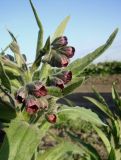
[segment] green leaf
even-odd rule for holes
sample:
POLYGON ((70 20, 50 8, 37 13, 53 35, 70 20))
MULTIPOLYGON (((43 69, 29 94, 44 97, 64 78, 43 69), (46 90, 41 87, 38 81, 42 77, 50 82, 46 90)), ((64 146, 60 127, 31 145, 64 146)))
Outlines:
POLYGON ((0 75, 3 75, 0 77, 2 85, 8 90, 11 92, 11 84, 9 79, 6 73, 5 72, 4 68, 1 62, 0 60, 0 75))
POLYGON ((99 47, 94 51, 88 54, 82 58, 80 58, 72 62, 67 68, 67 70, 71 70, 73 74, 74 75, 76 76, 83 72, 84 69, 93 61, 98 57, 108 48, 109 48, 109 47, 112 43, 116 36, 118 31, 118 29, 116 29, 111 35, 104 45, 103 45, 99 47))
POLYGON ((37 125, 29 125, 27 122, 18 120, 13 120, 15 121, 12 121, 8 129, 6 129, 6 136, 4 140, 3 144, 0 150, 0 159, 8 160, 30 160, 32 157, 37 146, 39 145, 40 141, 45 134, 48 129, 49 129, 50 125, 49 123, 45 123, 39 130, 36 126, 37 125))
MULTIPOLYGON (((44 48, 40 50, 33 64, 32 63, 31 72, 34 72, 36 69, 37 71, 37 69, 40 65, 42 58, 42 56, 46 55, 44 54, 49 54, 50 50, 50 37, 49 37, 46 42, 44 48)), ((43 65, 44 65, 43 63, 42 67, 43 69, 43 65)), ((48 67, 49 69, 49 64, 48 67)), ((50 66, 50 68, 51 68, 51 67, 50 66)))
POLYGON ((77 145, 70 142, 63 141, 63 142, 54 147, 50 149, 49 149, 43 153, 44 154, 38 156, 37 160, 58 160, 62 158, 67 152, 77 153, 83 155, 83 150, 78 146, 77 145))
POLYGON ((9 66, 4 65, 4 69, 7 75, 13 75, 13 77, 18 76, 20 76, 20 72, 14 68, 10 68, 9 66))
POLYGON ((88 100, 94 104, 95 105, 109 117, 112 119, 113 119, 113 115, 109 108, 105 105, 96 100, 96 99, 89 97, 84 96, 84 98, 88 100))
POLYGON ((39 52, 41 49, 43 45, 43 34, 44 30, 43 32, 43 27, 38 15, 36 10, 31 0, 29 0, 30 2, 30 4, 32 8, 36 21, 39 28, 38 37, 37 45, 36 54, 36 59, 38 56, 39 52))
POLYGON ((112 147, 108 157, 108 160, 117 160, 115 155, 115 151, 112 147))
POLYGON ((14 108, 14 106, 12 106, 12 104, 10 102, 4 101, 2 97, 0 97, 0 119, 7 121, 11 121, 10 120, 15 118, 16 116, 16 112, 14 108))
POLYGON ((70 16, 67 16, 60 24, 57 28, 52 39, 52 41, 56 38, 63 35, 64 32, 68 22, 70 18, 70 16))
POLYGON ((20 49, 18 43, 16 41, 14 41, 10 44, 10 48, 12 52, 14 53, 17 64, 19 67, 23 68, 24 65, 25 67, 24 67, 25 69, 28 67, 26 65, 25 59, 23 58, 22 54, 21 55, 20 49), (25 67, 26 67, 26 68, 25 67))
POLYGON ((32 67, 30 69, 31 73, 35 72, 38 68, 40 65, 43 52, 42 50, 41 50, 38 55, 33 64, 32 63, 32 67))
POLYGON ((72 92, 73 91, 82 84, 85 78, 83 77, 79 77, 77 78, 73 78, 70 83, 66 84, 68 85, 64 87, 66 88, 63 89, 63 94, 64 96, 72 92))
POLYGON ((91 147, 91 144, 86 143, 82 141, 79 137, 67 131, 68 132, 66 132, 69 137, 75 142, 78 144, 79 143, 80 144, 82 149, 88 154, 91 156, 92 160, 101 160, 100 156, 97 151, 92 145, 91 147))
POLYGON ((15 37, 11 31, 7 29, 7 30, 11 37, 13 41, 17 42, 17 41, 15 37))
POLYGON ((22 74, 23 72, 23 71, 20 67, 19 68, 17 64, 7 59, 3 59, 5 58, 0 56, 0 61, 6 66, 11 68, 11 71, 13 69, 17 70, 15 71, 19 73, 17 74, 22 74))
POLYGON ((42 50, 44 50, 42 51, 46 54, 50 52, 51 44, 50 39, 50 35, 46 41, 45 45, 42 50))
POLYGON ((43 34, 41 30, 39 30, 38 33, 37 48, 36 49, 36 59, 41 52, 39 51, 42 49, 43 43, 43 34))
POLYGON ((42 65, 42 66, 40 74, 40 79, 41 81, 45 81, 45 83, 48 77, 51 73, 51 66, 49 64, 45 63, 42 65))
POLYGON ((97 127, 93 125, 93 127, 103 142, 108 152, 109 154, 111 150, 111 146, 110 142, 103 131, 97 127))
POLYGON ((93 86, 92 90, 93 88, 93 91, 95 94, 98 100, 107 107, 108 107, 108 105, 105 100, 102 96, 97 90, 96 92, 96 90, 93 86))
POLYGON ((52 96, 58 97, 62 97, 63 93, 62 95, 62 90, 60 88, 56 87, 52 86, 54 87, 47 87, 48 94, 52 96))
POLYGON ((62 107, 61 105, 59 112, 58 110, 58 114, 59 122, 58 120, 59 124, 61 122, 65 122, 69 120, 74 121, 75 123, 79 120, 83 120, 92 124, 99 125, 105 125, 101 120, 96 113, 93 112, 89 109, 88 109, 81 107, 76 106, 78 107, 68 107, 66 106, 62 107))
MULTIPOLYGON (((117 106, 120 112, 121 112, 121 99, 120 96, 116 90, 115 88, 115 84, 113 84, 113 86, 112 86, 112 97, 114 102, 115 102, 115 105, 117 106)), ((121 113, 120 114, 121 114, 121 113)))

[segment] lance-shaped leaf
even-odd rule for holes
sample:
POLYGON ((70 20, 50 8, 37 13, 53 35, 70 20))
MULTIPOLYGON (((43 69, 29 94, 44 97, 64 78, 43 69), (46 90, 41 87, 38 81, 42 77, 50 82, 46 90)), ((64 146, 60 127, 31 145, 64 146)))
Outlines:
POLYGON ((10 68, 9 66, 4 65, 4 69, 7 75, 10 75, 14 77, 16 76, 20 76, 20 72, 17 72, 19 71, 14 68, 10 68))
POLYGON ((83 77, 79 77, 77 78, 73 78, 70 83, 66 84, 68 85, 63 89, 63 94, 64 96, 72 92, 73 91, 82 84, 85 78, 83 77))
POLYGON ((97 106, 95 107, 97 107, 109 117, 113 120, 113 114, 109 108, 107 106, 102 103, 101 103, 95 99, 91 97, 85 97, 87 96, 83 97, 88 100, 95 105, 97 106))
MULTIPOLYGON (((44 54, 48 55, 50 52, 50 44, 51 46, 50 42, 50 38, 49 36, 46 42, 44 47, 42 47, 44 48, 40 50, 33 64, 32 63, 31 72, 35 72, 38 68, 39 67, 42 60, 42 56, 46 55, 44 54)), ((43 65, 44 65, 44 64, 43 63, 43 65)), ((48 67, 49 69, 49 66, 48 67)))
POLYGON ((43 45, 43 34, 44 30, 43 32, 43 27, 38 15, 36 10, 31 0, 29 0, 30 2, 30 4, 32 8, 36 21, 39 28, 38 37, 37 45, 36 54, 36 58, 37 58, 40 50, 42 49, 43 45))
MULTIPOLYGON (((16 41, 13 41, 10 46, 10 48, 14 54, 15 56, 16 61, 19 67, 23 68, 23 66, 26 66, 27 69, 26 63, 21 53, 20 53, 20 49, 16 41)), ((25 67, 24 68, 25 68, 25 67)))
POLYGON ((70 18, 70 16, 67 16, 60 24, 57 28, 53 36, 52 41, 56 38, 62 36, 64 32, 68 22, 70 18))
POLYGON ((7 29, 8 32, 13 40, 13 41, 17 42, 17 40, 13 34, 12 32, 7 29))
MULTIPOLYGON (((115 84, 113 84, 112 89, 112 95, 113 101, 114 101, 116 106, 120 111, 121 112, 121 100, 120 96, 116 90, 115 88, 115 84)), ((120 113, 120 114, 121 114, 121 113, 120 113)))
POLYGON ((16 39, 14 35, 11 31, 8 30, 8 32, 13 40, 13 42, 9 45, 11 46, 9 46, 13 53, 14 53, 16 61, 19 67, 23 67, 21 66, 26 65, 25 61, 22 55, 21 55, 19 46, 16 39))
POLYGON ((5 72, 4 68, 0 60, 0 74, 1 76, 0 77, 2 85, 11 92, 11 84, 9 79, 6 73, 5 72))
POLYGON ((77 154, 83 155, 84 153, 84 151, 77 145, 70 142, 62 141, 64 142, 62 142, 56 146, 50 149, 49 149, 42 154, 43 155, 38 155, 38 156, 37 160, 58 160, 62 158, 65 154, 69 152, 72 153, 79 153, 77 154))
POLYGON ((97 127, 95 126, 93 126, 95 130, 103 142, 106 148, 108 153, 110 153, 111 149, 111 145, 110 142, 103 131, 97 127))
POLYGON ((47 87, 48 94, 52 96, 58 97, 62 97, 63 96, 62 91, 60 88, 53 86, 51 87, 47 87))
POLYGON ((4 101, 2 97, 0 97, 0 119, 7 121, 11 121, 10 120, 15 118, 16 116, 16 112, 14 108, 14 106, 12 106, 11 102, 4 101))
POLYGON ((105 105, 107 108, 108 106, 108 105, 102 95, 93 87, 93 89, 92 87, 94 94, 95 92, 96 97, 100 102, 101 103, 105 105))
MULTIPOLYGON (((108 157, 108 160, 118 160, 117 158, 119 158, 121 155, 119 154, 119 156, 116 158, 116 155, 115 155, 115 149, 113 147, 111 147, 111 150, 108 157)), ((119 160, 120 160, 120 159, 119 160)))
POLYGON ((0 57, 0 61, 3 62, 4 65, 8 67, 10 67, 11 71, 13 69, 17 70, 15 71, 19 73, 17 74, 22 74, 23 72, 23 71, 20 67, 19 68, 17 64, 3 57, 0 57))
POLYGON ((76 143, 81 145, 81 149, 82 147, 84 151, 85 149, 85 152, 89 154, 92 159, 93 160, 101 160, 101 158, 99 154, 96 149, 92 146, 91 145, 91 144, 86 143, 80 139, 81 138, 77 136, 67 131, 68 132, 66 132, 71 139, 75 142, 78 142, 76 143))
MULTIPOLYGON (((86 122, 88 122, 92 124, 102 126, 100 125, 105 125, 101 120, 96 113, 93 112, 89 109, 88 109, 81 107, 69 107, 65 105, 63 106, 61 106, 59 111, 58 112, 58 119, 59 117, 58 123, 62 123, 61 122, 65 123, 70 120, 71 121, 76 123, 77 121, 82 120, 86 122)), ((79 123, 78 125, 80 125, 79 123)))
POLYGON ((110 36, 108 40, 107 40, 105 44, 99 47, 94 51, 88 54, 82 58, 80 58, 72 62, 67 68, 67 70, 71 70, 74 76, 75 74, 76 76, 80 74, 90 63, 98 57, 108 48, 109 48, 109 47, 112 43, 116 36, 118 31, 118 29, 116 29, 110 36))
POLYGON ((39 130, 36 125, 29 125, 27 122, 18 120, 17 119, 13 121, 12 121, 8 129, 6 129, 6 136, 0 150, 0 159, 8 160, 30 160, 32 157, 37 146, 39 145, 40 141, 47 131, 49 129, 50 125, 48 122, 44 123, 39 130))

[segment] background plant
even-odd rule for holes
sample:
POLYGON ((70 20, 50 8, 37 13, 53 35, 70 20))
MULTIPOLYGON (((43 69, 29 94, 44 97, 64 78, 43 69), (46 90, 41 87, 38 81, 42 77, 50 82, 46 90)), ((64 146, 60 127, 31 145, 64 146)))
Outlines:
POLYGON ((105 121, 108 126, 109 127, 104 127, 103 130, 100 129, 95 126, 94 127, 95 130, 102 140, 105 146, 109 156, 108 157, 109 160, 112 159, 116 160, 120 160, 121 158, 121 98, 116 89, 115 82, 112 87, 112 98, 115 105, 115 107, 114 108, 110 108, 103 97, 94 89, 94 91, 97 97, 97 99, 96 99, 89 97, 84 97, 98 107, 103 113, 102 115, 105 120, 105 121))
POLYGON ((83 75, 89 75, 87 76, 91 75, 89 76, 96 75, 102 75, 102 76, 106 75, 121 74, 121 62, 119 61, 113 61, 109 62, 101 62, 96 64, 92 64, 90 65, 84 70, 83 75))
POLYGON ((99 118, 95 113, 90 110, 76 106, 77 107, 71 107, 57 103, 57 100, 72 92, 76 88, 80 86, 87 77, 85 76, 81 76, 81 74, 84 70, 92 61, 103 53, 112 43, 118 31, 118 28, 114 31, 106 42, 106 43, 99 47, 94 52, 90 53, 84 57, 76 60, 69 64, 69 61, 75 53, 75 48, 69 45, 68 44, 68 40, 66 36, 63 36, 64 30, 70 17, 69 16, 64 19, 58 27, 54 34, 52 38, 48 37, 44 45, 43 41, 44 31, 42 24, 34 7, 31 0, 30 0, 30 4, 32 8, 39 30, 35 58, 34 62, 28 66, 26 60, 26 56, 22 54, 17 40, 11 31, 7 30, 13 40, 0 54, 0 74, 2 75, 0 78, 0 115, 1 129, 5 132, 5 137, 1 145, 0 150, 0 159, 9 160, 29 160, 54 159, 58 159, 62 158, 69 159, 73 159, 73 156, 79 156, 79 158, 87 159, 90 157, 94 158, 95 155, 90 155, 86 148, 75 144, 70 140, 66 142, 56 136, 51 136, 56 139, 57 145, 43 153, 39 145, 43 138, 49 131, 50 127, 56 123, 60 124, 65 123, 71 121, 76 123, 79 119, 93 124, 97 126, 105 125, 99 118), (6 49, 10 49, 14 53, 14 57, 10 55, 6 55, 6 49))

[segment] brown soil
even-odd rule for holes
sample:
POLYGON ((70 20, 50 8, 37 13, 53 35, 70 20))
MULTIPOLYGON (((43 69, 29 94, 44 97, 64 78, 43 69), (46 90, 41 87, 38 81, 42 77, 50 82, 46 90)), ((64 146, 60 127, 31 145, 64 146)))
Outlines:
POLYGON ((88 93, 92 92, 92 86, 94 86, 99 92, 103 93, 107 93, 111 92, 111 89, 113 82, 116 82, 117 86, 117 91, 120 92, 121 92, 121 75, 107 75, 103 76, 95 76, 91 77, 82 85, 73 92, 75 93, 79 92, 84 93, 88 93))

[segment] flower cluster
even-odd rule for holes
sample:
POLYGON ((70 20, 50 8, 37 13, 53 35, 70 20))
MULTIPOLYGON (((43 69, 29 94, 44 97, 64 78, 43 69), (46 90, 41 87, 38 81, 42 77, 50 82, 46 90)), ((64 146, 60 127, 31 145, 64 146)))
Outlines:
MULTIPOLYGON (((31 115, 36 114, 38 111, 43 110, 47 111, 48 109, 48 101, 46 97, 47 95, 47 90, 45 86, 39 81, 35 81, 35 82, 28 84, 24 87, 20 88, 16 93, 15 96, 15 100, 16 98, 17 102, 23 104, 24 107, 25 105, 25 109, 27 113, 28 112, 31 115)), ((56 115, 53 113, 48 113, 50 114, 46 114, 46 119, 51 123, 55 123, 56 121, 56 115)))
MULTIPOLYGON (((57 118, 53 111, 49 109, 48 96, 49 98, 45 85, 41 84, 43 83, 39 81, 35 81, 30 83, 25 85, 25 86, 20 88, 16 93, 15 96, 15 100, 16 98, 17 102, 23 104, 23 107, 21 108, 25 108, 26 112, 27 112, 31 115, 35 114, 42 110, 44 110, 46 119, 51 123, 55 123, 57 118)), ((56 38, 51 44, 51 50, 48 58, 48 55, 45 55, 45 60, 47 60, 46 62, 50 64, 52 67, 56 67, 60 68, 61 67, 65 67, 68 65, 70 58, 72 58, 75 52, 75 51, 74 47, 70 46, 67 46, 68 42, 67 37, 63 36, 60 37, 56 38)), ((55 86, 61 88, 63 92, 63 90, 66 84, 71 81, 72 77, 72 72, 67 70, 61 70, 61 72, 59 68, 59 71, 52 75, 50 75, 46 82, 46 86, 55 86)), ((12 60, 13 60, 11 56, 7 55, 5 58, 12 60)))
POLYGON ((18 103, 23 103, 25 106, 27 112, 31 114, 38 112, 40 109, 44 109, 48 107, 48 102, 47 104, 46 98, 44 98, 42 97, 47 95, 47 90, 43 84, 41 82, 37 81, 36 82, 28 84, 24 87, 20 88, 16 93, 15 98, 16 99, 18 103))
POLYGON ((67 46, 68 42, 68 41, 67 37, 63 36, 57 38, 52 42, 51 46, 52 46, 50 55, 51 55, 50 61, 48 63, 53 67, 59 67, 57 68, 66 67, 69 63, 69 59, 73 57, 75 52, 75 48, 71 46, 67 46))
POLYGON ((54 75, 50 78, 48 83, 49 83, 50 86, 55 86, 60 88, 63 89, 65 84, 66 84, 71 81, 72 77, 72 72, 70 71, 63 71, 59 73, 55 75, 54 75))

